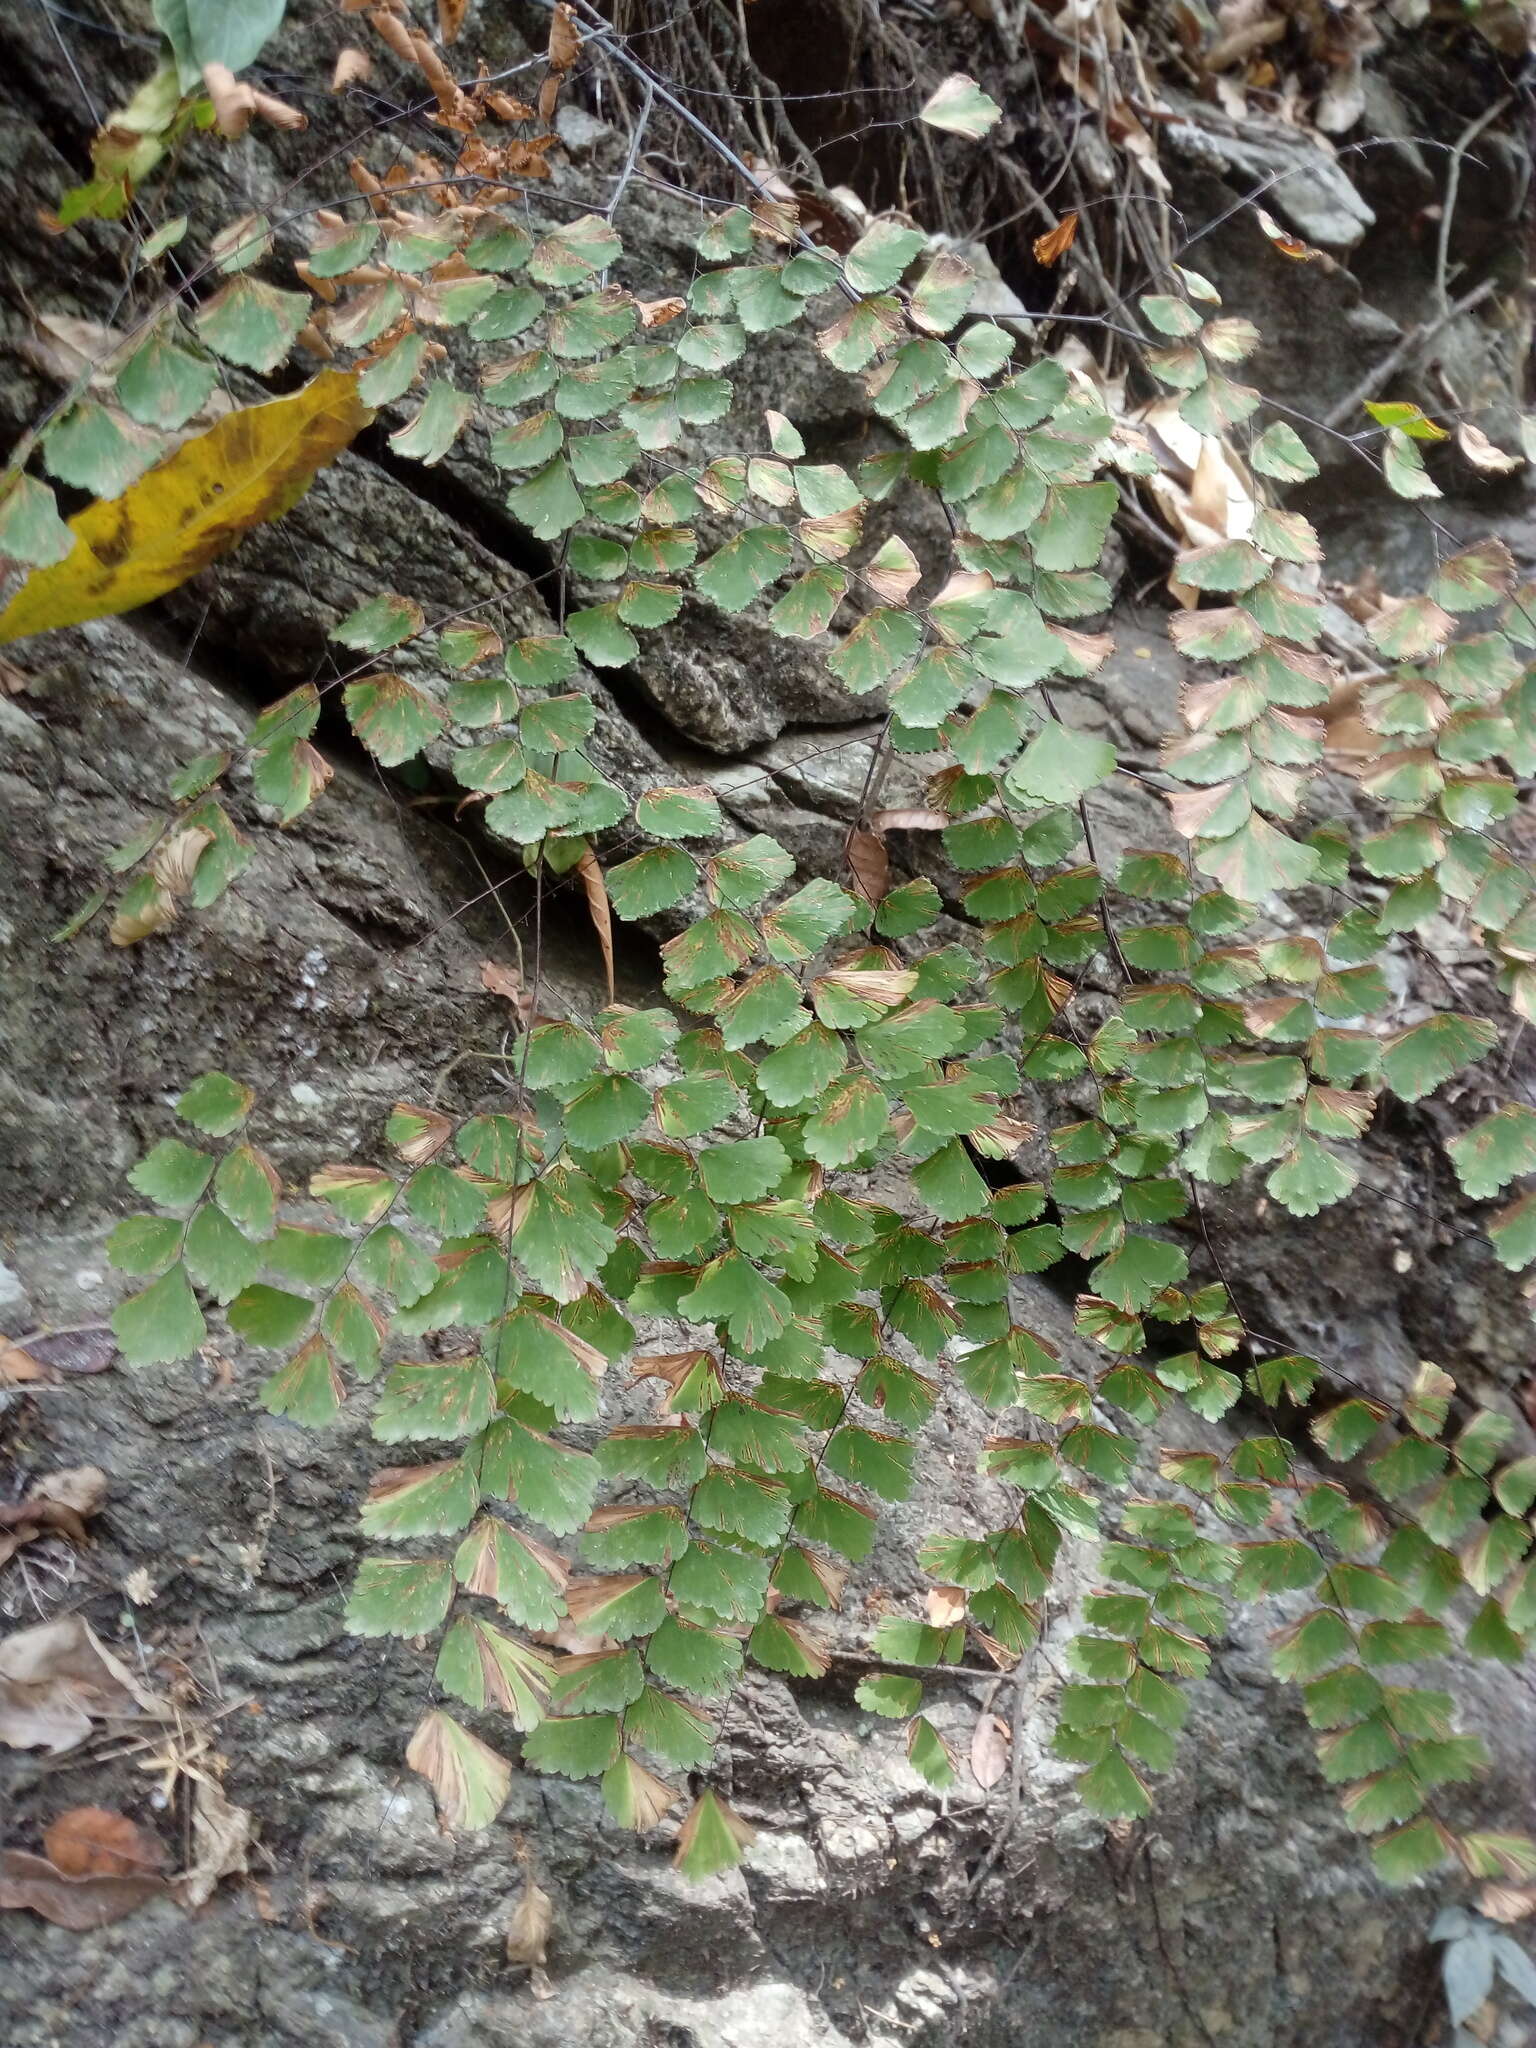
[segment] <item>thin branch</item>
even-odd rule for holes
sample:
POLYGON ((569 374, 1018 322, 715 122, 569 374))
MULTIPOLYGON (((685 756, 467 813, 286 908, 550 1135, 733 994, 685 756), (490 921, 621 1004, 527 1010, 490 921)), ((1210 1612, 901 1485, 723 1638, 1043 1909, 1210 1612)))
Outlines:
POLYGON ((1325 430, 1339 429, 1378 388, 1453 321, 1484 303, 1497 290, 1497 280, 1486 279, 1465 296, 1429 320, 1413 327, 1319 423, 1325 430))
POLYGON ((1507 92, 1468 124, 1452 147, 1437 239, 1435 296, 1443 316, 1449 317, 1448 279, 1450 244, 1458 198, 1462 167, 1467 152, 1477 139, 1512 103, 1513 95, 1507 92))

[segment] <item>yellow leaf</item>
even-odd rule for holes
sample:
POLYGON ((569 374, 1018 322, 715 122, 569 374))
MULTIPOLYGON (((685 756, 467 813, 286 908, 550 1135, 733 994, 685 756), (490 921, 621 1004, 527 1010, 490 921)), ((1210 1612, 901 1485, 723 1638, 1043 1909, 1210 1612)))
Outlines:
POLYGON ((96 502, 68 523, 76 541, 70 554, 57 564, 34 570, 0 616, 0 642, 136 608, 175 588, 233 546, 249 528, 281 516, 301 498, 319 468, 331 462, 371 418, 349 373, 325 370, 291 397, 229 413, 206 432, 187 441, 114 500, 96 502))

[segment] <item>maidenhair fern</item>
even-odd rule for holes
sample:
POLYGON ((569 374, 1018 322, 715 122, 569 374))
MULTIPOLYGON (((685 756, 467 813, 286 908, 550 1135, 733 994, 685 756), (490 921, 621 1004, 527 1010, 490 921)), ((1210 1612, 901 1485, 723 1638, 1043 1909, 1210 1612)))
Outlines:
MULTIPOLYGON (((1463 549, 1370 627, 1382 663, 1360 713, 1381 744, 1360 775, 1377 829, 1301 824, 1331 686, 1309 521, 1260 501, 1247 534, 1179 554, 1174 640, 1211 678, 1191 686, 1156 777, 1188 854, 1131 849, 1109 874, 1094 859, 1093 798, 1121 769, 1110 743, 1061 717, 1049 686, 1089 680, 1109 654, 1103 554, 1125 477, 1156 465, 1090 381, 970 311, 976 280, 911 226, 876 220, 845 255, 813 245, 781 198, 709 211, 679 296, 643 301, 626 288, 614 208, 552 223, 473 154, 496 95, 460 92, 461 174, 389 184, 354 166, 359 200, 315 215, 299 291, 252 276, 269 223, 239 222, 209 258, 226 279, 189 324, 173 305, 118 372, 119 414, 83 398, 42 440, 52 474, 112 496, 202 402, 209 358, 263 372, 316 336, 369 408, 416 407, 389 435, 396 455, 434 464, 478 431, 518 524, 556 552, 559 628, 509 642, 476 611, 429 622, 409 593, 376 592, 333 631, 362 660, 338 688, 353 733, 385 768, 429 752, 542 882, 576 870, 621 920, 664 922, 662 1002, 549 1018, 536 967, 504 1105, 463 1120, 401 1102, 385 1133, 397 1167, 341 1160, 316 1172, 297 1215, 278 1170, 245 1136, 251 1095, 222 1073, 197 1080, 131 1181, 154 1210, 117 1226, 111 1258, 147 1283, 113 1319, 129 1363, 185 1358, 205 1340, 211 1300, 246 1344, 281 1355, 263 1396, 272 1413, 318 1428, 359 1399, 402 1460, 372 1479, 349 1627, 433 1642, 438 1692, 408 1749, 453 1826, 486 1826, 506 1797, 510 1763, 461 1716, 510 1722, 526 1768, 597 1781, 617 1823, 651 1829, 713 1763, 722 1712, 747 1663, 808 1680, 828 1668, 815 1620, 873 1544, 880 1507, 920 1487, 924 1426, 952 1379, 995 1418, 980 1463, 1010 1501, 1001 1526, 937 1529, 920 1555, 943 1595, 928 1617, 882 1616, 859 1704, 904 1723, 912 1767, 942 1788, 957 1765, 922 1709, 921 1667, 958 1662, 969 1639, 1003 1670, 1031 1652, 1064 1550, 1092 1544, 1100 1587, 1083 1601, 1055 1741, 1097 1814, 1143 1816, 1232 1603, 1293 1595, 1274 1667, 1301 1686, 1323 1769, 1389 1880, 1456 1859, 1478 1876, 1536 1869, 1523 1838, 1451 1827, 1442 1794, 1484 1761, 1446 1694, 1402 1679, 1456 1649, 1514 1662, 1536 1626, 1535 1459, 1503 1460, 1508 1427, 1429 1364, 1398 1407, 1252 1332, 1218 1271, 1190 1274, 1201 1187, 1253 1177, 1291 1215, 1311 1218, 1352 1195, 1379 1094, 1415 1103, 1494 1048, 1495 1024, 1451 1009, 1390 1031, 1386 958, 1450 906, 1480 932, 1514 1011, 1533 1015, 1536 882, 1500 831, 1536 758, 1528 665, 1536 618, 1499 543, 1463 549), (846 874, 806 878, 770 835, 736 839, 708 786, 621 789, 584 752, 595 726, 580 667, 622 668, 697 601, 827 649, 830 675, 890 714, 874 752, 921 765, 925 801, 889 823, 936 840, 952 882, 889 881, 878 814, 860 817, 846 874), (805 322, 832 376, 858 378, 889 443, 852 469, 815 458, 783 413, 741 419, 729 374, 763 334, 805 322), (1082 1366, 1015 1319, 1015 1275, 1070 1272, 1082 1366), (952 538, 943 560, 898 532, 865 540, 869 508, 933 494, 952 538), (1180 1403, 1207 1424, 1240 1410, 1248 1430, 1225 1451, 1152 1447, 1180 1403), (654 1420, 606 1426, 620 1372, 655 1397, 654 1420), (1089 969, 1114 1000, 1078 1006, 1089 969)), ((1277 486, 1317 473, 1303 440, 1233 374, 1259 338, 1200 275, 1181 267, 1140 304, 1148 369, 1206 447, 1232 446, 1277 486)), ((215 794, 231 762, 209 755, 181 770, 165 815, 109 859, 128 882, 110 936, 128 944, 224 892, 254 854, 215 794)), ((241 756, 258 800, 287 825, 327 788, 309 684, 260 717, 241 756)), ((1467 1196, 1498 1199, 1536 1166, 1536 1108, 1505 1101, 1449 1145, 1467 1196)), ((0 517, 67 620, 75 585, 45 487, 25 478, 0 517)), ((683 1822, 678 1858, 696 1876, 734 1864, 751 1830, 708 1788, 683 1822)), ((968 80, 951 80, 923 112, 936 127, 975 136, 997 111, 968 80)), ((1518 1193, 1488 1227, 1512 1270, 1536 1262, 1536 1196, 1518 1193)), ((1416 497, 1434 488, 1396 419, 1382 446, 1389 481, 1416 497)))

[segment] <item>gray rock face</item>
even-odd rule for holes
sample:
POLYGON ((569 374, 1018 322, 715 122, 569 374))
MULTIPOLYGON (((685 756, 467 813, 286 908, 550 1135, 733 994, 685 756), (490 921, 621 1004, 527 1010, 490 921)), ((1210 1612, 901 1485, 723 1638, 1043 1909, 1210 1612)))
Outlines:
POLYGON ((1164 132, 1170 148, 1187 159, 1219 167, 1222 173, 1289 224, 1302 238, 1328 251, 1351 251, 1374 225, 1377 217, 1335 158, 1315 140, 1280 123, 1251 118, 1239 125, 1204 111, 1175 91, 1164 94, 1172 107, 1188 109, 1188 121, 1171 123, 1164 132))
MULTIPOLYGON (((664 1832, 637 1843, 608 1824, 594 1789, 517 1771, 505 1813, 479 1836, 445 1837, 401 1747, 431 1688, 427 1657, 343 1633, 358 1497, 385 1454, 358 1420, 312 1435, 265 1415, 256 1393, 271 1361, 220 1335, 190 1364, 79 1380, 29 1399, 0 1394, 5 1499, 61 1466, 100 1464, 111 1486, 90 1552, 40 1546, 37 1576, 0 1575, 6 1627, 77 1608, 130 1660, 142 1653, 214 1737, 228 1796, 256 1817, 253 1868, 192 1917, 165 1903, 83 1936, 17 1911, 0 1914, 0 2039, 33 2048, 925 2048, 1409 2048, 1434 2000, 1426 1938, 1439 1893, 1383 1894, 1317 1768, 1298 1700, 1269 1679, 1268 1640, 1286 1606, 1235 1615, 1148 1825, 1108 1832, 1077 1806, 1049 1740, 1072 1604, 1092 1584, 1088 1554, 1068 1565, 1015 1717, 1014 1681, 955 1671, 933 1681, 930 1714, 963 1758, 982 1712, 1013 1723, 1025 1764, 1016 1808, 1004 1783, 939 1797, 904 1764, 898 1733, 854 1703, 873 1605, 917 1597, 920 1536, 983 1527, 1004 1496, 974 1469, 985 1419, 953 1384, 927 1431, 922 1494, 884 1517, 879 1545, 825 1630, 835 1661, 816 1685, 756 1674, 730 1710, 725 1751, 731 1799, 762 1831, 739 1874, 690 1890, 672 1873, 664 1832), (554 1902, 546 1975, 506 1961, 507 1925, 530 1877, 554 1902)), ((257 705, 326 667, 328 625, 380 586, 412 592, 432 611, 493 604, 509 632, 549 629, 550 563, 504 518, 500 485, 470 451, 440 478, 410 480, 368 443, 325 474, 295 514, 156 610, 15 650, 27 686, 0 710, 0 1333, 98 1322, 126 1283, 106 1266, 103 1237, 128 1203, 122 1177, 190 1075, 217 1063, 259 1086, 263 1137, 293 1184, 329 1156, 368 1156, 391 1102, 439 1082, 455 1111, 497 1100, 507 1009, 480 990, 481 962, 532 965, 535 941, 515 862, 427 790, 384 781, 326 728, 338 783, 291 831, 273 830, 237 772, 230 811, 255 857, 224 900, 143 948, 46 942, 95 885, 103 855, 150 817, 179 761, 237 743, 257 705)), ((859 800, 881 709, 831 688, 814 651, 691 607, 682 631, 628 674, 580 679, 599 710, 593 759, 625 784, 709 777, 743 829, 773 831, 810 873, 832 871, 859 800)), ((1427 1125, 1405 1120, 1370 1155, 1378 1208, 1325 1233, 1256 1218, 1241 1190, 1213 1199, 1208 1219, 1237 1285, 1265 1326, 1395 1391, 1422 1355, 1444 1357, 1486 1398, 1507 1401, 1528 1366, 1528 1327, 1508 1281, 1416 1202, 1427 1125)), ((114 286, 103 257, 71 270, 32 223, 88 127, 38 10, 6 24, 16 61, 0 92, 18 227, 4 313, 13 341, 41 299, 103 318, 114 286)), ((1258 373, 1339 389, 1399 331, 1344 274, 1279 291, 1253 248, 1222 236, 1214 254, 1234 310, 1251 286, 1279 338, 1258 373)), ((157 1809, 138 1752, 104 1741, 63 1769, 1 1750, 9 1844, 33 1848, 62 1807, 87 1801, 131 1813, 177 1853, 185 1808, 157 1809)), ((1171 722, 1182 671, 1155 612, 1120 608, 1117 653, 1093 688, 1061 691, 1062 713, 1146 761, 1171 722)), ((855 459, 871 426, 855 391, 797 343, 756 347, 744 373, 749 402, 793 411, 825 459, 855 459)), ((1496 1761, 1481 1807, 1525 1821, 1533 1711, 1528 1679, 1483 1665, 1454 1681, 1496 1761)), ((601 970, 579 895, 562 892, 543 921, 536 956, 549 1007, 595 1008, 601 970)), ((1314 150, 1275 208, 1324 247, 1351 248, 1370 212, 1314 150)), ((186 204, 208 220, 281 190, 283 161, 253 144, 192 161, 186 204)), ((1138 784, 1094 802, 1100 857, 1168 841, 1163 806, 1138 784)), ((685 245, 678 214, 642 199, 641 258, 667 286, 685 245)), ((1256 167, 1227 150, 1180 186, 1207 219, 1256 167)), ((1023 1282, 1020 1315, 1073 1356, 1069 1308, 1041 1282, 1023 1282)), ((584 166, 612 176, 620 138, 572 108, 562 130, 584 166)), ((76 45, 88 88, 112 105, 126 60, 107 37, 76 45)), ((55 393, 22 364, 0 386, 0 418, 18 427, 55 393)), ((620 995, 654 999, 656 955, 642 934, 620 950, 620 995)), ((294 59, 321 74, 346 28, 316 15, 294 59)), ((915 801, 923 764, 897 761, 882 801, 915 801)), ((943 875, 915 835, 892 835, 897 863, 943 875)), ((1230 1439, 1183 1418, 1188 1440, 1221 1450, 1230 1439)), ((498 63, 524 54, 499 22, 498 63)))

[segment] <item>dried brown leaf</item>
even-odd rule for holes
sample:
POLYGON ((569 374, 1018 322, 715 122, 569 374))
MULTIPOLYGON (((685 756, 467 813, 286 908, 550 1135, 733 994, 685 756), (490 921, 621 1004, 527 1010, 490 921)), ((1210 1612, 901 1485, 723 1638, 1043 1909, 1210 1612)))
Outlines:
POLYGON ((174 896, 162 885, 158 884, 146 903, 134 912, 117 911, 109 928, 109 941, 113 946, 124 947, 134 944, 177 921, 179 910, 174 896))
POLYGON ((1011 1745, 1011 1733, 1007 1725, 996 1714, 984 1713, 978 1717, 970 1747, 970 1766, 977 1783, 984 1790, 988 1790, 1002 1779, 1008 1768, 1011 1745))
POLYGON ((580 55, 583 39, 576 22, 574 12, 566 0, 559 0, 553 11, 547 50, 547 59, 552 71, 563 74, 571 69, 580 55))
POLYGON ((146 1874, 69 1877, 44 1858, 17 1849, 0 1853, 0 1908, 30 1910, 52 1923, 72 1931, 85 1932, 119 1920, 168 1890, 164 1878, 146 1874))
POLYGON ((149 865, 150 871, 160 886, 174 896, 183 896, 189 892, 199 859, 215 837, 207 827, 185 827, 161 841, 149 865))
POLYGON ((117 1346, 110 1328, 104 1324, 48 1333, 28 1335, 24 1340, 25 1353, 35 1365, 73 1375, 95 1374, 107 1369, 117 1357, 117 1346))
POLYGON ((964 1589, 951 1585, 937 1585, 929 1589, 926 1600, 929 1624, 935 1628, 948 1629, 963 1621, 966 1615, 968 1603, 964 1589))
POLYGON ((509 1963, 536 1967, 545 1965, 549 1938, 553 1921, 553 1900, 532 1878, 525 1882, 513 1911, 506 1936, 506 1958, 509 1963))
POLYGON ((453 44, 457 39, 467 11, 468 0, 437 0, 437 16, 439 37, 444 44, 453 44))
POLYGON ((581 882, 602 955, 608 1003, 615 1000, 614 953, 611 909, 602 871, 596 855, 589 845, 584 847, 575 870, 581 882))
POLYGON ((72 1615, 16 1632, 0 1643, 0 1741, 13 1748, 41 1747, 57 1755, 76 1747, 90 1733, 93 1719, 147 1716, 162 1720, 170 1714, 167 1703, 134 1678, 129 1669, 106 1649, 80 1616, 72 1615))
POLYGON ((36 1381, 44 1376, 42 1363, 29 1351, 14 1343, 0 1341, 0 1386, 36 1381))
POLYGON ((1054 266, 1071 247, 1076 237, 1079 223, 1078 211, 1067 211, 1052 229, 1035 238, 1032 247, 1035 261, 1044 266, 1054 266))
POLYGON ((214 108, 216 125, 220 134, 229 139, 235 139, 244 134, 255 112, 256 96, 254 88, 238 81, 228 67, 219 63, 209 63, 203 67, 203 79, 214 108))
POLYGON ((888 830, 940 830, 946 828, 952 821, 947 812, 927 808, 894 808, 874 812, 871 822, 875 830, 882 832, 888 830))
POLYGON ((308 128, 308 116, 299 109, 273 95, 257 89, 253 92, 252 101, 254 114, 271 125, 284 130, 297 132, 308 128))
POLYGON ((879 905, 890 886, 890 862, 884 843, 875 832, 857 826, 849 835, 846 847, 847 861, 859 893, 872 905, 879 905))
POLYGON ((365 82, 371 76, 372 60, 366 53, 349 45, 341 50, 336 59, 329 90, 334 94, 341 93, 353 84, 365 82))
POLYGON ((368 14, 369 24, 400 60, 412 68, 417 67, 417 50, 409 28, 396 15, 383 8, 374 8, 368 14))
POLYGON ((1524 467, 1523 457, 1507 453, 1492 443, 1484 432, 1472 423, 1464 422, 1456 428, 1457 444, 1466 460, 1481 473, 1493 475, 1507 475, 1524 467))
POLYGON ((88 1465, 64 1469, 40 1478, 29 1490, 28 1498, 33 1501, 57 1503, 79 1516, 88 1517, 97 1514, 104 1504, 108 1493, 108 1478, 101 1468, 88 1465))
POLYGON ((636 299, 635 306, 642 328, 647 330, 668 324, 682 316, 686 309, 686 302, 683 298, 672 296, 652 300, 636 299))
POLYGON ((123 1814, 95 1806, 82 1806, 66 1811, 49 1824, 44 1833, 44 1851, 57 1871, 67 1877, 143 1875, 161 1869, 166 1857, 159 1841, 123 1814))

